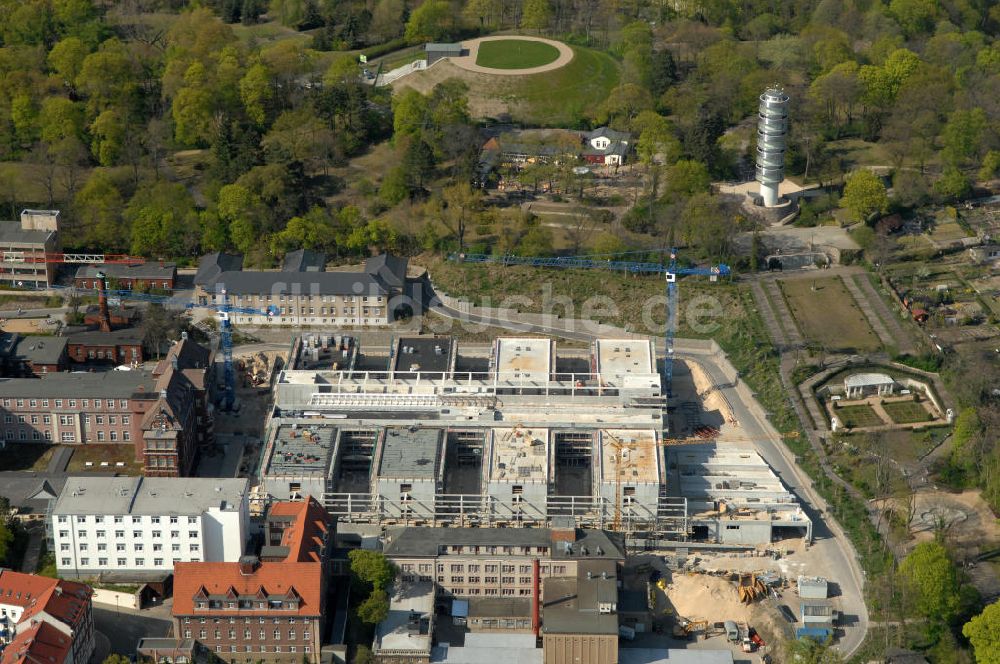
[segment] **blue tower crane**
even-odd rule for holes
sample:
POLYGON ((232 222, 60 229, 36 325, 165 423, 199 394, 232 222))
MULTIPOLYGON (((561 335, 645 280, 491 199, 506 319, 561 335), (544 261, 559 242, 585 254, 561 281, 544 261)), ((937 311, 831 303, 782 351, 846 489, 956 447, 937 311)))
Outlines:
POLYGON ((560 257, 528 257, 509 255, 473 254, 450 254, 448 260, 471 263, 496 263, 504 265, 523 265, 535 267, 546 267, 580 269, 599 269, 649 274, 664 274, 666 280, 667 316, 665 328, 664 387, 668 397, 672 396, 672 387, 674 348, 674 339, 676 330, 678 301, 677 276, 696 275, 717 277, 730 275, 731 271, 727 264, 708 267, 677 267, 677 251, 672 247, 669 251, 669 263, 665 265, 655 262, 642 262, 623 260, 619 257, 631 252, 601 255, 560 257))

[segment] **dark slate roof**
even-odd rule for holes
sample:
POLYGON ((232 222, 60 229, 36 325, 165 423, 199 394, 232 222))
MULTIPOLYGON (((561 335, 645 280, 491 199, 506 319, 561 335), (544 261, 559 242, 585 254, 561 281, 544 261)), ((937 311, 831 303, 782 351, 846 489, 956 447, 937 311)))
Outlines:
POLYGON ((325 252, 320 252, 303 249, 300 249, 286 253, 283 262, 282 271, 287 272, 321 272, 325 270, 326 256, 325 252))
POLYGON ((50 500, 58 497, 66 481, 66 475, 58 475, 36 474, 32 472, 5 472, 0 474, 0 496, 7 498, 11 506, 26 514, 43 514, 46 510, 50 500))
POLYGON ((67 335, 68 344, 79 344, 95 346, 100 345, 133 344, 141 344, 145 340, 142 331, 136 328, 123 328, 106 332, 97 329, 77 332, 67 335))
POLYGON ((20 222, 0 222, 0 243, 28 243, 43 244, 49 237, 53 235, 53 231, 39 230, 26 230, 21 228, 20 222))
POLYGON ((384 253, 368 259, 365 264, 365 273, 379 279, 390 288, 402 288, 405 284, 407 272, 408 259, 390 254, 384 253))
POLYGON ((95 278, 99 272, 103 272, 108 278, 151 279, 173 279, 176 274, 176 265, 172 263, 161 263, 155 262, 136 265, 113 264, 93 265, 82 265, 76 272, 76 278, 95 278))
POLYGON ((65 352, 68 340, 64 337, 38 336, 26 336, 18 339, 16 346, 11 357, 14 359, 39 365, 57 364, 65 352))
POLYGON ((378 280, 369 274, 352 272, 315 272, 305 273, 283 272, 225 272, 220 274, 213 285, 215 292, 225 288, 230 296, 243 295, 275 295, 282 294, 305 295, 385 295, 389 292, 378 280))
POLYGON ((383 550, 386 556, 415 556, 419 557, 436 556, 441 546, 551 546, 550 559, 572 559, 583 560, 624 559, 624 540, 619 534, 601 530, 576 529, 572 552, 566 552, 563 542, 553 542, 551 528, 458 528, 401 527, 388 529, 388 538, 383 550), (583 549, 587 549, 587 554, 583 555, 583 549))
POLYGON ((595 138, 605 137, 613 141, 623 141, 627 142, 632 136, 627 132, 616 131, 605 126, 602 126, 588 133, 587 136, 588 141, 595 138))
POLYGON ((243 254, 231 254, 220 252, 214 252, 201 257, 196 275, 193 283, 197 286, 203 286, 210 285, 222 272, 230 272, 241 271, 243 266, 243 254))
POLYGON ((104 372, 70 372, 50 373, 38 378, 16 378, 0 379, 0 398, 88 398, 93 397, 116 398, 135 398, 144 394, 150 398, 156 398, 157 394, 153 391, 155 382, 151 373, 144 371, 108 371, 104 372))

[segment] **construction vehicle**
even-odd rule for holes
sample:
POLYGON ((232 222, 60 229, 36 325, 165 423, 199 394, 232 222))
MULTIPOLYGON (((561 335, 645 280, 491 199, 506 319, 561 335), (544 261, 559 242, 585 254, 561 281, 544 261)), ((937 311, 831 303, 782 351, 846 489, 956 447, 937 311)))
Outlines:
POLYGON ((747 574, 740 574, 739 577, 737 589, 740 601, 745 604, 749 604, 753 602, 764 598, 768 596, 768 590, 766 584, 762 581, 753 573, 747 574))
POLYGON ((726 633, 727 641, 734 643, 739 642, 740 638, 740 631, 735 621, 727 620, 724 623, 724 629, 726 633))
POLYGON ((731 274, 730 267, 724 264, 702 268, 697 267, 679 268, 677 262, 677 252, 675 248, 669 248, 669 264, 623 260, 623 256, 630 254, 650 254, 658 250, 638 251, 563 257, 526 257, 509 255, 471 254, 462 253, 449 255, 448 260, 472 263, 498 263, 505 266, 512 265, 581 269, 599 269, 636 274, 665 274, 667 289, 667 319, 665 327, 664 386, 667 398, 672 396, 672 381, 674 350, 674 337, 676 332, 678 303, 677 277, 681 275, 699 275, 708 276, 713 280, 731 274))
POLYGON ((694 636, 696 632, 701 631, 707 634, 709 627, 709 621, 702 619, 690 619, 679 617, 673 628, 673 636, 677 638, 690 638, 694 636))

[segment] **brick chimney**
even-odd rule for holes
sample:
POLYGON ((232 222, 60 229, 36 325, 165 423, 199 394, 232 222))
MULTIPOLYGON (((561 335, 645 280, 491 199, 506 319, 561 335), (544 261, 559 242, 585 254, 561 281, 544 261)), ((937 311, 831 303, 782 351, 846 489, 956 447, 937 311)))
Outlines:
POLYGON ((98 285, 99 327, 102 332, 111 332, 111 324, 107 298, 105 275, 103 272, 98 272, 96 275, 98 285))
POLYGON ((238 563, 240 574, 244 576, 250 576, 254 574, 259 565, 259 560, 256 556, 250 555, 248 556, 241 556, 238 563))

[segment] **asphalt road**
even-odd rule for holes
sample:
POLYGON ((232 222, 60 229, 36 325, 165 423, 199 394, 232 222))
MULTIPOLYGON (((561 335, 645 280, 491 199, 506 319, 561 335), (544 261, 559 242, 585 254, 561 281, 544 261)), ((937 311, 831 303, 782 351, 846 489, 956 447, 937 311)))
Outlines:
POLYGON ((105 635, 110 641, 111 653, 130 654, 135 652, 136 646, 141 638, 166 636, 171 628, 168 609, 162 606, 138 612, 125 609, 121 609, 101 604, 95 604, 93 612, 96 629, 105 635))

